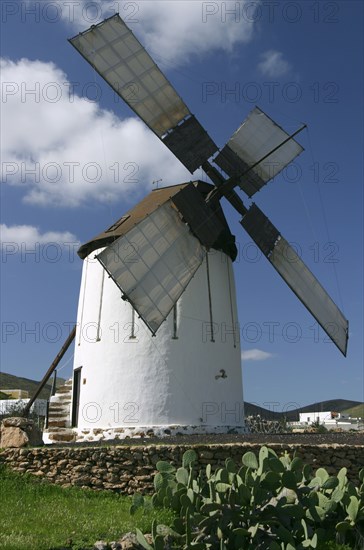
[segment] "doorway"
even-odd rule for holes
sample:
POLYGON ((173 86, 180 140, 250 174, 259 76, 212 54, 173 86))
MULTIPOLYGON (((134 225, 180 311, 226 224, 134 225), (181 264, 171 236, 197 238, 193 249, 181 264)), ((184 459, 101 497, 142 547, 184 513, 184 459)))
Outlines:
POLYGON ((71 423, 72 427, 78 427, 79 405, 80 395, 81 375, 81 371, 82 367, 81 367, 74 370, 73 379, 73 386, 72 409, 72 414, 71 423))

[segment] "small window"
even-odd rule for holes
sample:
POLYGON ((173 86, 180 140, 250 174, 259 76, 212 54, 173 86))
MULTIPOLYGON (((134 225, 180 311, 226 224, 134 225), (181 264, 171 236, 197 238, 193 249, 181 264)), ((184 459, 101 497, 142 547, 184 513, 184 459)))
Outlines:
POLYGON ((130 215, 126 215, 124 216, 123 216, 116 222, 110 227, 104 232, 106 233, 114 231, 128 219, 130 218, 130 215))

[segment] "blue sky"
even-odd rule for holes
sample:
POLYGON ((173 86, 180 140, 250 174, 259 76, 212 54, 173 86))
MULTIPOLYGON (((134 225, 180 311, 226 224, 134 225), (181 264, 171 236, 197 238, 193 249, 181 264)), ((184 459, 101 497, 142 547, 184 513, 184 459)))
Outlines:
MULTIPOLYGON (((45 0, 41 2, 1 2, 2 36, 1 160, 2 182, 2 246, 1 281, 2 371, 39 380, 58 351, 76 317, 82 263, 76 255, 77 246, 109 226, 153 187, 152 182, 161 178, 164 186, 192 179, 188 172, 102 81, 66 40, 118 10, 217 144, 222 147, 256 104, 291 133, 305 122, 309 128, 298 137, 306 152, 255 196, 255 202, 293 245, 350 321, 348 357, 343 357, 264 258, 257 251, 241 228, 238 215, 224 202, 224 208, 240 252, 235 266, 241 334, 245 399, 276 410, 330 398, 364 400, 363 361, 363 6, 361 1, 239 2, 162 1, 102 2, 45 0)), ((66 355, 60 375, 67 377, 71 374, 72 355, 66 355)), ((205 178, 198 170, 194 177, 205 178)))

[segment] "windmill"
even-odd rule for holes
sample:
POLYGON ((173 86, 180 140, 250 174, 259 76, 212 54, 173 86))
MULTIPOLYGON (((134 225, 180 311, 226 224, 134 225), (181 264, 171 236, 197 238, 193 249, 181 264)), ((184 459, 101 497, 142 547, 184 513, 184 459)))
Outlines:
POLYGON ((223 148, 219 149, 132 32, 117 14, 69 40, 74 47, 170 150, 192 174, 201 167, 213 184, 196 181, 156 189, 105 231, 82 246, 78 253, 84 261, 78 312, 74 366, 71 422, 78 438, 104 438, 159 434, 244 431, 244 420, 238 318, 232 265, 236 255, 235 243, 219 203, 222 197, 228 200, 241 217, 240 223, 276 270, 345 356, 347 348, 348 322, 321 285, 272 223, 254 203, 248 209, 234 188, 239 188, 250 198, 304 150, 294 137, 306 126, 289 135, 259 108, 255 107, 223 148))

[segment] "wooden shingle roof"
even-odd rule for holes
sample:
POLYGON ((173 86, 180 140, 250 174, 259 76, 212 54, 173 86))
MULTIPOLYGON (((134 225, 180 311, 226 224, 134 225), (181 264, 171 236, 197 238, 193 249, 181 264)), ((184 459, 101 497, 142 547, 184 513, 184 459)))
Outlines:
MULTIPOLYGON (((177 185, 155 189, 134 207, 127 212, 110 227, 80 247, 77 253, 81 259, 85 259, 89 254, 96 250, 107 246, 129 231, 137 224, 176 194, 192 182, 188 182, 177 185)), ((236 256, 235 238, 230 231, 222 209, 219 204, 215 213, 216 213, 224 227, 224 231, 223 238, 212 247, 223 251, 230 256, 234 260, 236 256)), ((199 181, 192 183, 204 198, 214 187, 206 182, 199 181)))

